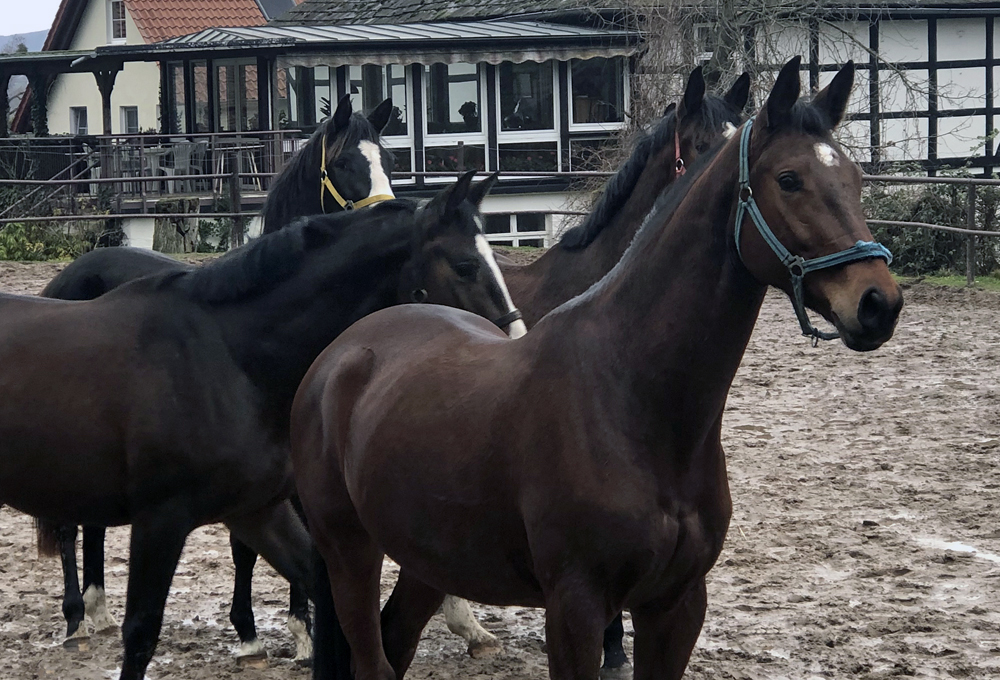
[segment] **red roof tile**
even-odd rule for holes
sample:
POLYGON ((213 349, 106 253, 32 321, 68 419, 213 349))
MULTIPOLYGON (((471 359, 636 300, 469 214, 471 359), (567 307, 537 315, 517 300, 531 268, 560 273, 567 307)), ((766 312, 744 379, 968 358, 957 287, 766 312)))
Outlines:
POLYGON ((256 0, 125 0, 126 6, 146 43, 153 43, 214 27, 235 27, 264 25, 265 19, 256 0))

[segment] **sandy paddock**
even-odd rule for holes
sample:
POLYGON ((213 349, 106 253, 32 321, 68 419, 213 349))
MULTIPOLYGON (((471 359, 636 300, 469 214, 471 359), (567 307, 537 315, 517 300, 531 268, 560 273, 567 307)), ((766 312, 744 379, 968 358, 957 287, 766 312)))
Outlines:
MULTIPOLYGON (((727 544, 709 580, 710 612, 686 677, 699 680, 858 678, 1000 678, 1000 480, 1000 295, 918 286, 910 288, 895 340, 877 352, 860 356, 835 343, 813 348, 800 337, 788 301, 770 294, 730 396, 724 432, 735 508, 727 544)), ((291 662, 292 640, 284 627, 287 587, 266 565, 258 566, 255 595, 258 627, 272 657, 266 669, 240 669, 232 657, 237 637, 227 622, 233 573, 225 530, 213 525, 198 530, 189 540, 173 584, 160 643, 147 677, 212 680, 306 679, 310 673, 291 662)), ((94 637, 86 652, 62 648, 61 577, 58 561, 37 559, 30 519, 6 508, 0 511, 0 678, 115 678, 122 659, 119 636, 94 637)), ((436 616, 426 633, 409 678, 546 678, 542 612, 530 609, 477 607, 480 619, 505 642, 503 655, 473 661, 436 616)), ((108 591, 113 613, 120 619, 124 605, 128 528, 108 531, 108 591)), ((61 265, 0 263, 0 291, 34 293, 61 265)))

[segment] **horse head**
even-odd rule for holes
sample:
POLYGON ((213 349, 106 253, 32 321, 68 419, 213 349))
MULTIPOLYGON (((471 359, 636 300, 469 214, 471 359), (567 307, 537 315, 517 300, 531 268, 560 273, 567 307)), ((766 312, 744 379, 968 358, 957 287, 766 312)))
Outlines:
POLYGON ((743 113, 749 97, 750 77, 745 71, 722 97, 706 94, 706 86, 700 65, 689 76, 683 97, 677 105, 674 143, 675 165, 677 172, 682 174, 685 165, 689 165, 717 143, 733 132, 744 118, 743 113))
POLYGON ((513 303, 492 251, 484 235, 479 207, 498 177, 494 174, 478 184, 471 184, 476 171, 469 171, 454 184, 441 191, 416 213, 417 222, 411 258, 402 277, 400 296, 407 301, 436 303, 464 309, 488 318, 514 338, 525 335, 526 327, 513 303))
POLYGON ((862 173, 859 166, 850 159, 831 134, 843 118, 854 81, 854 62, 849 62, 810 102, 800 101, 799 57, 783 66, 760 114, 745 125, 740 135, 740 184, 734 235, 736 248, 746 268, 757 280, 784 289, 793 300, 804 334, 829 340, 837 335, 820 332, 810 325, 804 307, 808 306, 833 324, 849 349, 873 350, 891 338, 902 304, 902 293, 887 268, 892 254, 872 239, 861 206, 862 173))

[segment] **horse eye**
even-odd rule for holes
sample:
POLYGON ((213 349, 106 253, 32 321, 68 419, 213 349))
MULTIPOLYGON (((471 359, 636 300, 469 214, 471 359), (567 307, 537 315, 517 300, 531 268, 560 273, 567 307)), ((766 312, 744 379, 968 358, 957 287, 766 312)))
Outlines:
POLYGON ((802 188, 802 183, 797 173, 790 171, 781 174, 778 178, 778 183, 782 190, 789 192, 795 192, 802 188))
POLYGON ((344 158, 339 158, 334 161, 333 165, 336 169, 341 170, 347 170, 349 167, 349 161, 344 158))
POLYGON ((708 143, 701 142, 696 145, 696 150, 700 155, 707 151, 709 147, 708 143))
POLYGON ((478 274, 479 268, 479 263, 475 261, 464 261, 453 264, 453 268, 457 275, 463 279, 474 281, 478 274))

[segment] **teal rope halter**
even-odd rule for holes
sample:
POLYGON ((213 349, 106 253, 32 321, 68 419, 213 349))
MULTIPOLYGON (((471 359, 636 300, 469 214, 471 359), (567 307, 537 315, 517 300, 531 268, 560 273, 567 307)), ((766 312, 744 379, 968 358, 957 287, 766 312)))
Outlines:
POLYGON ((781 262, 788 270, 791 280, 793 292, 793 306, 804 336, 813 338, 814 345, 820 340, 832 340, 840 337, 839 332, 827 332, 817 329, 810 321, 804 305, 803 279, 807 273, 864 259, 883 258, 889 265, 893 260, 891 252, 882 244, 871 241, 857 241, 852 247, 839 252, 807 260, 790 252, 778 239, 768 226, 755 201, 749 179, 749 149, 753 116, 743 126, 740 142, 739 173, 740 189, 735 222, 735 243, 740 260, 745 264, 740 247, 741 227, 745 214, 749 214, 758 231, 781 262))

